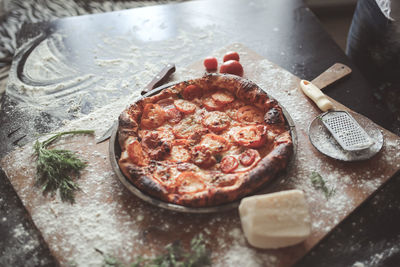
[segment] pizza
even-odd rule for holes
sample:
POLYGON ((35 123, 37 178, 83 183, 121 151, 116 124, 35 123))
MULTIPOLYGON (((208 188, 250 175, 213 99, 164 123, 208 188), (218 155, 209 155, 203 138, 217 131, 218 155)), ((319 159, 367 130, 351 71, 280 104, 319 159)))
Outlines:
POLYGON ((158 94, 140 99, 124 110, 119 117, 118 137, 121 153, 118 163, 122 172, 138 189, 147 194, 166 202, 191 207, 209 207, 234 201, 255 192, 286 168, 293 152, 293 145, 290 129, 278 102, 269 96, 254 83, 234 75, 206 74, 204 77, 178 83, 164 89, 158 94))

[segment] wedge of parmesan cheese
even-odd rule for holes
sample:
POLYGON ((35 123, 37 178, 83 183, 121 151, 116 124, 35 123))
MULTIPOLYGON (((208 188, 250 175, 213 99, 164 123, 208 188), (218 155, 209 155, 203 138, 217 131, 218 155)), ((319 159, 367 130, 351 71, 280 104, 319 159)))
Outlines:
POLYGON ((239 211, 243 230, 246 238, 251 246, 264 249, 285 247, 297 244, 305 240, 310 235, 311 229, 311 224, 309 210, 303 192, 299 190, 289 190, 275 193, 253 196, 242 199, 239 207, 239 211))

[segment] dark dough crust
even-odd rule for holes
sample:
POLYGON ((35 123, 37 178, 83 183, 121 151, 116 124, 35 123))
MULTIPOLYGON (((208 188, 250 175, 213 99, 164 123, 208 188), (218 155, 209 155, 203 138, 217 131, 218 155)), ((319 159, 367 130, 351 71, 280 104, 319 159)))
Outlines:
MULTIPOLYGON (((266 113, 266 124, 275 123, 286 124, 285 130, 276 137, 270 152, 252 169, 243 175, 239 175, 240 181, 228 186, 207 188, 203 191, 192 193, 181 193, 175 192, 152 178, 152 170, 154 170, 158 163, 154 161, 150 160, 149 165, 144 167, 138 166, 130 162, 128 158, 121 158, 119 161, 119 166, 126 177, 136 186, 142 191, 147 193, 164 201, 184 206, 199 207, 213 206, 234 201, 239 199, 256 191, 262 186, 276 177, 278 173, 286 169, 288 163, 293 153, 293 144, 289 129, 286 122, 279 121, 284 117, 281 108, 277 103, 277 101, 271 98, 254 83, 248 80, 232 75, 224 75, 208 74, 201 78, 179 83, 165 89, 156 95, 141 99, 124 110, 119 117, 118 140, 122 151, 124 151, 127 139, 131 137, 138 137, 138 133, 140 122, 140 117, 146 103, 154 103, 162 99, 170 97, 178 97, 186 86, 193 84, 203 88, 203 93, 211 92, 217 88, 222 88, 229 91, 238 98, 257 107, 266 113), (267 111, 271 110, 271 105, 273 105, 272 116, 268 116, 267 111)), ((229 179, 235 179, 235 174, 226 174, 219 172, 216 176, 223 176, 229 183, 229 179)))

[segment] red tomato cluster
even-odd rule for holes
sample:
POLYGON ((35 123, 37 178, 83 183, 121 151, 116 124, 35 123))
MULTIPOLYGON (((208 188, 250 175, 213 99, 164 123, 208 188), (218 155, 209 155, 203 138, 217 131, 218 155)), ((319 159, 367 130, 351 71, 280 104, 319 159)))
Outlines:
MULTIPOLYGON (((243 68, 240 62, 239 61, 240 58, 238 53, 233 51, 230 51, 225 54, 223 58, 223 63, 220 68, 219 72, 222 73, 226 73, 235 75, 243 77, 243 68)), ((213 57, 206 57, 203 63, 207 71, 216 71, 218 68, 218 62, 217 58, 213 57)))

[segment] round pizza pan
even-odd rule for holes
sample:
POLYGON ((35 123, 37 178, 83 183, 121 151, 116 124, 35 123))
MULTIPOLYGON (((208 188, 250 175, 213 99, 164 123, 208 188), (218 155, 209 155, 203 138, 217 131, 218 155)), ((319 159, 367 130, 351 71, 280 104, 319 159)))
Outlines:
MULTIPOLYGON (((123 185, 136 196, 148 203, 161 208, 177 212, 192 213, 212 213, 231 210, 238 207, 241 199, 225 204, 207 207, 190 207, 169 203, 147 194, 138 189, 122 172, 119 167, 118 163, 121 153, 121 149, 118 140, 118 122, 114 126, 109 142, 109 155, 112 168, 123 185)), ((297 149, 297 136, 294 122, 285 108, 279 104, 282 109, 285 118, 289 126, 293 144, 293 153, 289 163, 285 171, 278 175, 281 176, 289 171, 293 167, 297 149)), ((178 83, 174 82, 156 88, 141 97, 143 98, 157 94, 164 89, 178 83)), ((255 192, 252 195, 264 194, 268 186, 265 186, 275 181, 279 178, 277 177, 265 183, 263 189, 255 192)), ((270 98, 274 98, 268 94, 267 94, 270 98)))

